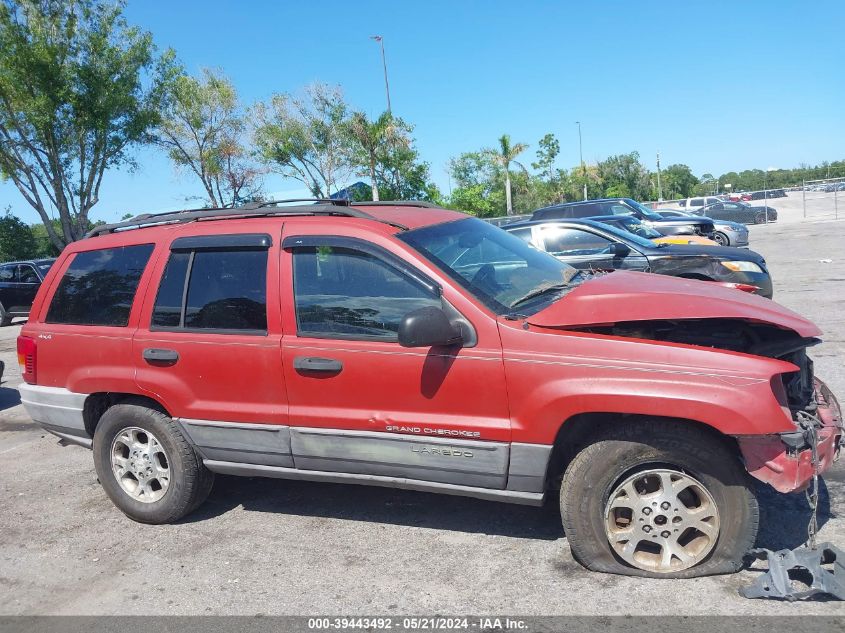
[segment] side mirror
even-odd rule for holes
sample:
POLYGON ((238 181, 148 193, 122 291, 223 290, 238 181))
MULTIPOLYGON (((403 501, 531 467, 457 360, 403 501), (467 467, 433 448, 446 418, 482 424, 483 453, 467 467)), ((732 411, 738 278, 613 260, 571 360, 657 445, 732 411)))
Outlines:
POLYGON ((402 347, 421 347, 444 346, 460 344, 462 340, 461 331, 451 323, 447 315, 442 309, 434 307, 425 307, 413 311, 405 315, 400 322, 398 330, 398 341, 402 347))
POLYGON ((619 242, 613 242, 610 246, 610 250, 611 254, 615 257, 624 257, 630 254, 631 250, 626 244, 619 242))

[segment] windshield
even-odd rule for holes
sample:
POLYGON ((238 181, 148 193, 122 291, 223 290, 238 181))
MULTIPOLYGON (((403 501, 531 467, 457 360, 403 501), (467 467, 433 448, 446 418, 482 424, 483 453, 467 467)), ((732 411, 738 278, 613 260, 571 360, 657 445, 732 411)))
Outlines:
POLYGON ((616 223, 610 225, 611 227, 615 224, 621 225, 620 227, 633 234, 650 240, 653 239, 658 239, 662 237, 660 233, 653 229, 643 224, 634 218, 626 218, 618 220, 616 223))
POLYGON ((546 253, 539 251, 517 236, 476 218, 466 219, 440 224, 409 231, 397 236, 420 253, 491 309, 500 314, 508 313, 518 306, 520 314, 529 314, 540 310, 582 279, 577 270, 546 253))
POLYGON ((627 203, 637 208, 643 215, 645 217, 650 220, 663 220, 662 216, 645 206, 634 200, 626 199, 627 203))
POLYGON ((37 267, 38 267, 42 274, 42 278, 47 273, 53 264, 55 260, 43 260, 36 262, 37 267))

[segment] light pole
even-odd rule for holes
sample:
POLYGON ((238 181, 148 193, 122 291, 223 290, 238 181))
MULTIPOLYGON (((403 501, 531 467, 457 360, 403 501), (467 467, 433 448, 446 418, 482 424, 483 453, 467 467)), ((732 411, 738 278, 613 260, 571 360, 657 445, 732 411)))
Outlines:
POLYGON ((587 182, 586 169, 583 158, 582 143, 582 139, 581 126, 580 121, 576 121, 576 125, 578 126, 579 144, 579 153, 582 169, 584 180, 583 190, 584 200, 587 200, 587 182))
POLYGON ((386 62, 385 52, 384 48, 383 37, 379 35, 374 35, 369 38, 376 41, 380 44, 381 50, 381 54, 383 63, 385 86, 386 90, 387 106, 387 110, 390 115, 391 111, 391 106, 389 88, 388 76, 386 62))

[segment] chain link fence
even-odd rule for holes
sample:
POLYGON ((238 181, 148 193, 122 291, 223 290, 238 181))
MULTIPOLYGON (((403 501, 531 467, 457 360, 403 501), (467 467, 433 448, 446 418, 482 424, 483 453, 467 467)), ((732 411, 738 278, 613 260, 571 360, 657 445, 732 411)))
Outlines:
POLYGON ((831 218, 838 219, 840 206, 845 204, 845 177, 814 180, 805 180, 801 189, 803 212, 804 218, 831 218))

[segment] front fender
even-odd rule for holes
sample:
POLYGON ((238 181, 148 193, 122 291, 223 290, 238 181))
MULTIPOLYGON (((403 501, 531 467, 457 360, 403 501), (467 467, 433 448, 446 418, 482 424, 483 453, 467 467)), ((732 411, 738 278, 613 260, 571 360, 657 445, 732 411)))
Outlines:
POLYGON ((796 370, 794 365, 778 360, 706 348, 572 332, 543 332, 502 328, 504 341, 514 336, 520 339, 521 352, 509 351, 506 343, 504 357, 514 442, 553 443, 561 424, 576 415, 588 413, 632 414, 696 420, 728 435, 756 435, 790 431, 795 429, 788 409, 779 401, 775 390, 780 384, 779 374, 796 370))

